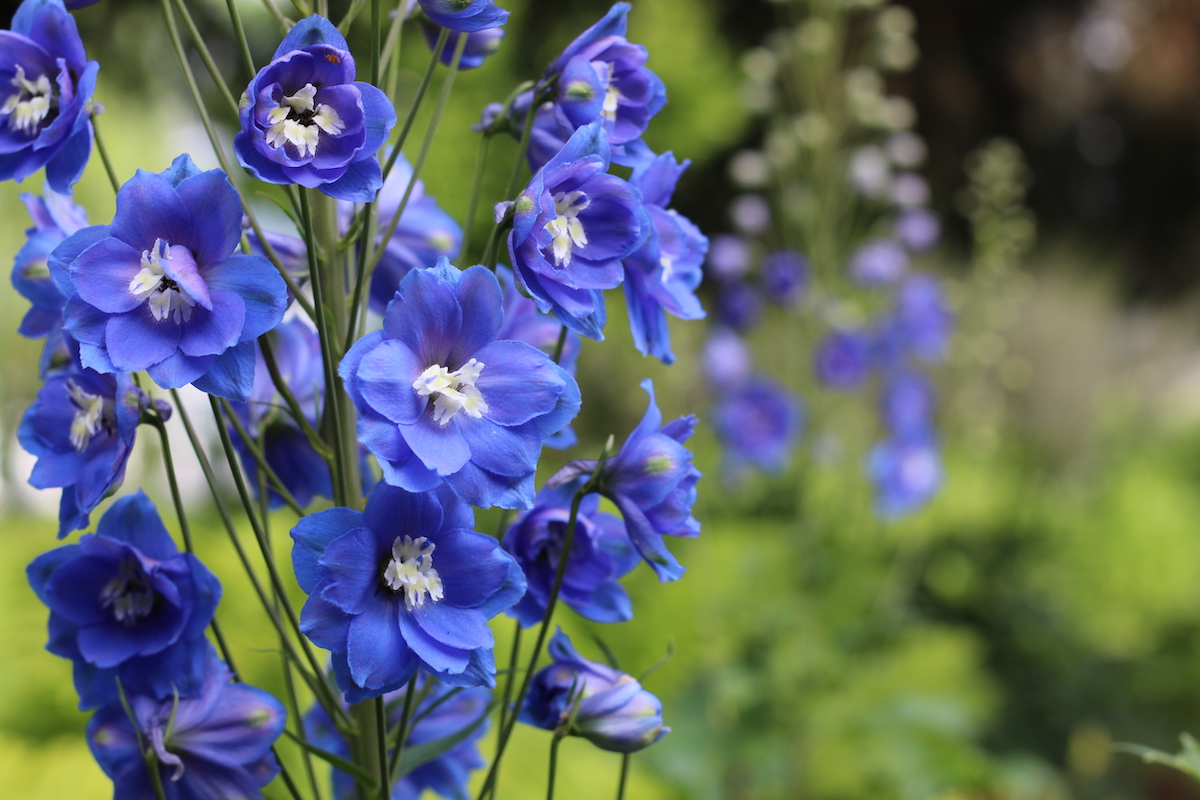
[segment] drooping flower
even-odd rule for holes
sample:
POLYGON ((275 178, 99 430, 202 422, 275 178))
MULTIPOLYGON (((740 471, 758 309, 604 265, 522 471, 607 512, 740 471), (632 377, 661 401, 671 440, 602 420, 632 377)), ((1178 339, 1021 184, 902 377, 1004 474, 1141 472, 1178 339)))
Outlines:
MULTIPOLYGON (((630 542, 623 523, 615 516, 599 511, 599 495, 589 494, 582 499, 577 513, 576 528, 559 599, 585 618, 596 622, 611 623, 629 620, 633 615, 631 601, 618 580, 635 567, 640 559, 630 542)), ((527 593, 508 613, 526 627, 540 623, 544 615, 565 545, 573 495, 585 479, 581 477, 562 486, 543 489, 538 495, 533 508, 525 512, 510 526, 503 539, 503 547, 512 554, 526 575, 527 593)))
MULTIPOLYGON (((459 64, 459 70, 468 70, 480 67, 487 58, 498 51, 507 31, 501 27, 492 27, 465 34, 467 38, 459 64)), ((461 34, 452 30, 439 56, 439 60, 446 66, 451 65, 461 34)), ((422 25, 425 40, 431 49, 435 47, 441 30, 440 25, 422 25)))
POLYGON ((828 334, 818 346, 814 358, 815 373, 820 381, 831 388, 848 391, 858 389, 865 383, 873 363, 873 341, 870 332, 855 328, 851 329, 835 329, 828 334))
POLYGON ((196 696, 155 698, 127 691, 131 717, 120 702, 111 702, 97 710, 87 727, 88 745, 104 773, 114 781, 114 797, 120 800, 156 800, 154 782, 161 784, 166 800, 194 800, 198 798, 239 798, 243 800, 262 800, 262 790, 280 770, 271 748, 285 726, 286 711, 280 702, 264 690, 246 684, 231 682, 226 665, 213 654, 205 666, 201 690, 196 696), (158 772, 157 781, 152 782, 146 761, 151 754, 158 772))
POLYGON ((80 179, 90 155, 93 135, 90 106, 99 66, 96 61, 88 61, 73 18, 59 0, 25 0, 13 15, 11 31, 0 31, 0 85, 5 89, 0 110, 0 180, 22 180, 45 166, 47 182, 54 191, 70 195, 72 185, 80 179))
POLYGON ((877 512, 883 519, 895 519, 917 510, 932 498, 942 482, 941 461, 932 435, 931 436, 891 437, 877 444, 868 455, 867 469, 876 491, 875 504, 877 512))
MULTIPOLYGON (((38 458, 28 481, 38 489, 63 488, 59 514, 59 538, 88 525, 90 511, 121 486, 142 412, 150 401, 136 386, 128 373, 104 375, 88 369, 75 369, 50 375, 22 419, 17 436, 23 448, 38 458)), ((164 401, 160 406, 167 414, 170 410, 164 401)))
POLYGON ((314 15, 297 23, 284 38, 269 63, 251 81, 244 94, 239 117, 241 129, 234 139, 234 150, 242 166, 263 182, 286 185, 294 184, 317 189, 334 198, 355 202, 371 202, 382 185, 382 170, 375 156, 397 118, 387 95, 370 84, 356 80, 355 64, 345 39, 328 20, 314 15))
MULTIPOLYGON (((470 800, 468 784, 471 773, 486 764, 479 750, 479 741, 487 732, 489 720, 486 714, 492 693, 485 687, 454 688, 418 671, 416 695, 422 699, 414 707, 411 726, 405 744, 406 749, 438 741, 467 731, 463 739, 438 756, 400 777, 391 789, 391 800, 418 800, 426 789, 448 800, 470 800)), ((305 716, 306 729, 313 744, 345 758, 350 758, 350 748, 326 712, 317 704, 305 716)), ((389 726, 397 725, 402 717, 406 686, 383 696, 389 726)), ((334 768, 332 776, 335 796, 338 800, 351 800, 355 795, 355 783, 348 774, 334 768)))
POLYGON ((480 265, 461 272, 443 258, 435 268, 410 271, 386 311, 383 328, 358 340, 343 359, 339 371, 360 414, 359 441, 378 458, 386 482, 413 491, 427 491, 444 481, 465 501, 483 507, 527 508, 532 504, 534 475, 543 440, 566 426, 579 410, 580 398, 577 382, 543 352, 523 342, 495 339, 503 323, 501 290, 495 275, 480 265))
POLYGON ((694 293, 702 278, 702 268, 709 241, 689 220, 668 207, 679 179, 691 162, 678 163, 669 151, 634 168, 630 183, 641 192, 651 223, 652 232, 646 243, 624 260, 625 291, 629 321, 635 345, 643 355, 653 355, 665 364, 674 363, 665 314, 684 320, 700 319, 706 315, 694 293))
POLYGON ((579 655, 566 635, 559 629, 547 647, 554 663, 535 674, 519 716, 519 721, 541 728, 585 738, 604 750, 626 753, 637 751, 659 740, 672 729, 663 725, 661 702, 633 677, 603 664, 587 660, 579 655))
POLYGON ((720 397, 713 409, 713 428, 723 447, 729 473, 735 477, 739 475, 750 465, 767 472, 779 472, 785 468, 803 423, 803 412, 797 397, 773 380, 765 376, 757 376, 741 387, 720 397))
POLYGON ((463 33, 471 33, 502 26, 506 23, 509 15, 508 11, 495 5, 494 0, 416 0, 421 8, 434 23, 451 31, 463 33))
POLYGON ((205 659, 212 650, 203 636, 221 595, 220 581, 192 554, 179 552, 150 500, 141 492, 117 500, 102 517, 95 533, 82 536, 78 544, 66 545, 39 556, 27 568, 28 579, 39 599, 50 608, 50 652, 72 660, 81 709, 91 708, 116 699, 118 678, 125 691, 160 700, 171 698, 174 691, 186 696, 199 692, 205 659))
POLYGON ((63 314, 66 298, 54 282, 49 271, 48 258, 53 249, 68 236, 87 226, 86 213, 67 196, 57 193, 47 185, 41 198, 25 192, 21 197, 35 225, 26 231, 27 239, 14 258, 12 277, 14 288, 33 305, 22 319, 18 332, 27 338, 45 338, 46 342, 40 362, 40 373, 43 378, 53 369, 70 368, 73 359, 62 334, 63 314))
POLYGON ((254 340, 281 321, 286 302, 285 284, 270 262, 259 256, 234 253, 241 235, 242 208, 237 194, 221 170, 199 171, 187 155, 181 155, 162 174, 139 171, 118 192, 113 224, 85 227, 59 244, 48 261, 55 283, 68 298, 63 329, 79 342, 82 365, 102 373, 146 371, 164 389, 191 384, 210 394, 243 401, 250 395, 254 368, 254 340))
POLYGON ((487 621, 516 602, 526 589, 520 568, 494 538, 473 531, 473 511, 446 488, 417 495, 380 482, 368 498, 364 512, 338 507, 306 516, 292 529, 294 569, 299 585, 309 596, 302 610, 300 629, 317 645, 331 651, 338 685, 352 704, 400 688, 421 668, 456 686, 493 685, 495 668, 491 652, 493 638, 487 621))
POLYGON ((601 123, 595 122, 576 131, 559 152, 540 169, 513 205, 513 228, 508 237, 508 248, 517 279, 544 312, 551 312, 576 333, 599 340, 607 317, 602 290, 616 287, 623 279, 622 261, 644 243, 653 229, 638 190, 622 179, 609 175, 609 149, 601 123))

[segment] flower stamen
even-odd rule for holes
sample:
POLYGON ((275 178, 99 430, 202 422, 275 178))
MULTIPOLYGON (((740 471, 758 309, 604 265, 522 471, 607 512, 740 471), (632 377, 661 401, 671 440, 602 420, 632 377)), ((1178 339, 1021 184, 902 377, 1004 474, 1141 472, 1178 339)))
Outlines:
POLYGON ((155 320, 161 322, 173 314, 175 323, 189 320, 196 301, 188 292, 166 273, 162 262, 171 259, 169 242, 157 238, 154 245, 150 250, 143 251, 141 261, 141 269, 131 281, 128 288, 137 299, 147 299, 150 310, 155 320))
POLYGON ((144 571, 134 558, 129 558, 122 561, 119 573, 106 584, 101 592, 100 599, 102 608, 111 608, 117 621, 127 626, 131 626, 151 613, 155 600, 155 593, 144 571))
POLYGON ((440 364, 429 367, 411 384, 420 397, 434 396, 434 420, 444 426, 460 411, 477 420, 488 410, 488 405, 475 385, 485 365, 473 358, 453 373, 440 364))
POLYGON ((341 134, 346 127, 340 116, 332 106, 315 102, 316 87, 309 83, 292 95, 283 97, 279 105, 268 113, 269 128, 266 134, 267 145, 277 148, 291 143, 299 152, 301 158, 315 156, 321 131, 333 136, 341 134))
POLYGON ((22 65, 15 65, 16 74, 10 81, 18 90, 8 98, 0 111, 0 115, 9 115, 9 129, 31 135, 35 135, 40 124, 45 120, 56 103, 52 84, 47 76, 43 74, 34 81, 27 79, 22 65))
POLYGON ((394 539, 391 559, 384 571, 384 581, 389 588, 396 592, 403 591, 406 609, 411 611, 415 608, 423 606, 427 595, 432 602, 440 601, 444 595, 442 582, 432 563, 432 554, 437 547, 423 536, 414 540, 411 536, 394 539))
POLYGON ((85 452, 92 438, 102 427, 110 430, 113 426, 113 416, 114 412, 113 401, 102 396, 89 393, 80 388, 73 380, 68 380, 66 386, 71 403, 75 406, 76 412, 71 424, 69 436, 70 442, 78 452, 85 452))
POLYGON ((587 247, 588 240, 581 220, 577 216, 591 205, 590 198, 582 191, 577 190, 569 192, 559 192, 553 196, 557 216, 543 227, 552 235, 553 256, 557 266, 561 268, 569 267, 572 257, 573 247, 587 247))

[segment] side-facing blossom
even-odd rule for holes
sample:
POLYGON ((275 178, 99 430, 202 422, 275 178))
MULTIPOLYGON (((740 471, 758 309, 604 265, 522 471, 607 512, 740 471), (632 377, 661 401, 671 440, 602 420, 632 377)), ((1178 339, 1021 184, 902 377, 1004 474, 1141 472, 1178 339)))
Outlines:
POLYGON ((49 271, 48 258, 53 249, 67 237, 88 225, 86 212, 66 195, 60 194, 47 186, 42 197, 23 192, 21 198, 35 226, 26 230, 27 239, 14 258, 12 280, 14 288, 32 304, 20 323, 18 333, 29 338, 45 338, 46 342, 40 362, 40 373, 44 378, 51 370, 71 366, 71 353, 62 335, 63 313, 66 299, 53 280, 49 271))
POLYGON ((243 401, 251 392, 254 367, 254 340, 280 322, 286 305, 286 285, 270 262, 259 256, 234 253, 241 236, 242 207, 237 193, 221 170, 199 171, 187 155, 181 155, 161 174, 140 170, 118 191, 113 224, 86 227, 64 240, 52 253, 48 264, 56 284, 68 299, 64 315, 64 330, 79 342, 82 365, 102 373, 146 371, 164 389, 192 384, 204 392, 243 401))
POLYGON ((66 545, 39 556, 27 568, 28 578, 36 594, 50 609, 48 650, 72 661, 81 708, 90 708, 117 699, 117 679, 126 692, 169 701, 175 691, 187 697, 200 691, 202 673, 211 648, 204 636, 222 592, 219 581, 193 554, 179 552, 152 503, 142 492, 117 500, 102 517, 94 534, 83 535, 77 544, 66 545))
POLYGON ((709 241, 690 220, 668 208, 679 179, 691 162, 678 163, 669 151, 643 163, 634 169, 629 183, 641 192, 651 224, 651 235, 641 247, 625 259, 625 291, 629 321, 635 345, 643 355, 652 355, 668 365, 675 361, 671 350, 666 315, 687 320, 703 318, 706 314, 694 292, 702 278, 702 269, 709 241))
POLYGON ((778 472, 785 468, 803 424, 803 413, 798 397, 767 376, 756 376, 740 387, 720 397, 713 409, 713 428, 723 447, 727 469, 736 477, 749 465, 767 472, 778 472))
POLYGON ((507 22, 509 11, 499 7, 491 0, 417 0, 422 10, 435 24, 454 32, 471 33, 502 26, 507 22))
POLYGON ((406 276, 385 314, 383 328, 358 340, 339 365, 346 389, 359 411, 359 440, 379 461, 386 482, 413 491, 427 491, 444 481, 464 500, 475 505, 526 508, 532 505, 534 476, 543 440, 568 424, 578 411, 581 399, 576 382, 546 354, 523 342, 495 339, 503 323, 502 292, 495 275, 481 265, 460 271, 443 258, 435 268, 414 270, 406 276))
POLYGON ((25 0, 13 15, 11 31, 0 31, 0 126, 0 180, 22 180, 45 166, 47 183, 57 192, 70 195, 72 185, 80 179, 90 155, 93 135, 90 106, 99 64, 88 60, 74 21, 60 0, 25 0))
MULTIPOLYGON (((141 415, 150 400, 134 385, 129 373, 101 374, 89 369, 74 369, 53 374, 48 378, 22 419, 17 437, 25 450, 38 458, 28 481, 38 489, 63 488, 59 514, 59 538, 88 525, 90 511, 121 486, 141 415)), ((170 409, 164 402, 160 407, 168 414, 170 409)))
POLYGON ((516 602, 526 589, 520 568, 494 538, 473 531, 473 511, 446 488, 417 495, 380 482, 368 498, 364 512, 338 507, 306 516, 292 529, 294 570, 301 589, 309 596, 301 612, 300 629, 317 645, 331 651, 337 684, 351 703, 393 691, 412 679, 419 667, 456 686, 493 685, 495 668, 491 650, 494 641, 487 621, 516 602))
POLYGON ((579 655, 566 635, 559 629, 547 648, 554 662, 534 676, 518 719, 529 725, 585 738, 604 750, 626 753, 637 751, 659 740, 672 729, 663 725, 661 702, 630 675, 602 664, 588 660, 579 655))
POLYGON ((395 110, 382 90, 356 79, 355 63, 344 37, 328 20, 315 15, 298 22, 284 38, 270 61, 251 81, 244 94, 239 115, 241 128, 234 140, 234 150, 242 166, 261 181, 276 184, 294 184, 317 189, 332 197, 353 202, 371 202, 382 185, 382 170, 375 156, 396 120, 395 110))
POLYGON ((644 243, 653 230, 639 191, 623 180, 607 173, 610 163, 609 147, 601 123, 595 122, 576 131, 558 153, 541 168, 512 206, 513 228, 508 237, 508 248, 517 279, 544 312, 551 312, 577 334, 600 340, 606 319, 603 291, 620 285, 624 275, 621 261, 644 243))
MULTIPOLYGON (((426 789, 447 800, 470 800, 469 781, 471 773, 487 764, 479 750, 479 743, 489 727, 487 713, 492 694, 486 687, 451 687, 418 671, 416 695, 420 700, 413 709, 412 721, 405 744, 406 749, 466 733, 461 740, 433 759, 422 764, 399 778, 391 789, 391 800, 418 800, 426 789)), ((350 758, 349 746, 323 708, 315 704, 305 717, 305 728, 313 744, 345 758, 350 758)), ((383 695, 389 727, 398 725, 402 717, 407 686, 383 695)), ((353 777, 335 768, 331 773, 336 800, 350 800, 357 795, 353 777)))
MULTIPOLYGON (((617 517, 598 510, 600 496, 590 493, 582 499, 578 509, 574 538, 559 596, 560 600, 584 617, 595 622, 611 623, 629 620, 633 615, 631 601, 618 580, 635 567, 640 559, 630 542, 623 523, 617 517)), ((526 575, 527 593, 508 613, 526 627, 540 623, 546 610, 565 546, 573 494, 585 478, 581 477, 567 484, 539 492, 534 507, 523 513, 508 529, 503 539, 503 547, 512 554, 526 575)))
POLYGON ((206 663, 201 690, 196 696, 155 698, 127 691, 129 711, 117 700, 99 708, 87 726, 88 745, 104 773, 114 781, 114 798, 121 800, 156 800, 155 782, 161 786, 165 800, 194 800, 198 798, 238 798, 242 800, 262 800, 262 790, 281 769, 270 749, 285 727, 286 711, 280 702, 263 689, 233 681, 225 664, 213 654, 206 663), (153 756, 158 779, 151 781, 147 758, 153 756))
MULTIPOLYGON (((468 70, 480 67, 487 58, 498 51, 507 31, 501 27, 492 27, 465 34, 467 38, 459 63, 459 70, 468 70)), ((452 64, 459 38, 462 34, 452 31, 449 35, 443 48, 439 55, 439 59, 446 67, 452 64)), ((440 25, 422 25, 422 31, 430 49, 435 48, 441 31, 440 25)))

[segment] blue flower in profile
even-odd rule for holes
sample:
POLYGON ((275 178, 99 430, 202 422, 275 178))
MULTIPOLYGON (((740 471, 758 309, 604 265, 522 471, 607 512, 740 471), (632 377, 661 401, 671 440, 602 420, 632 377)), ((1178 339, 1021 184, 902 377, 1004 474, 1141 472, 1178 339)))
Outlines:
MULTIPOLYGON (((147 396, 135 386, 128 372, 105 375, 86 368, 51 374, 22 419, 17 436, 23 448, 38 458, 28 481, 38 489, 63 488, 59 514, 59 539, 88 525, 90 512, 121 486, 142 412, 149 403, 147 396)), ((160 407, 169 413, 169 407, 163 402, 160 407)))
POLYGON ((261 789, 277 775, 280 769, 271 749, 286 724, 286 711, 280 702, 264 690, 231 680, 225 664, 213 654, 205 665, 202 688, 196 696, 155 698, 127 691, 129 712, 116 700, 98 709, 86 728, 89 747, 104 773, 114 781, 114 797, 118 800, 156 800, 154 784, 161 785, 166 800, 197 800, 201 798, 238 798, 242 800, 263 800, 261 789), (152 782, 148 769, 148 755, 154 755, 158 778, 152 782))
POLYGON ((866 381, 874 362, 874 340, 869 332, 859 329, 841 329, 830 331, 818 346, 814 358, 816 375, 820 381, 831 388, 848 391, 860 388, 866 381))
POLYGON ((532 504, 534 476, 543 440, 566 426, 579 410, 580 398, 577 382, 543 352, 523 342, 496 339, 503 322, 502 293, 495 275, 480 265, 461 272, 443 258, 435 268, 414 270, 407 275, 384 315, 383 329, 364 336, 347 353, 338 370, 359 413, 358 438, 378 459, 386 482, 413 491, 428 491, 444 481, 466 502, 483 507, 527 508, 532 504))
POLYGON ((243 402, 250 394, 254 369, 254 340, 280 322, 287 301, 285 283, 270 262, 259 256, 234 253, 241 236, 242 207, 237 193, 221 170, 199 171, 187 155, 181 155, 162 174, 139 170, 118 192, 113 224, 86 227, 66 239, 53 252, 48 263, 55 283, 68 298, 63 329, 79 342, 82 365, 102 373, 146 371, 159 386, 173 389, 190 383, 208 393, 243 402))
POLYGON ((629 321, 635 345, 643 355, 652 355, 667 365, 673 363, 675 358, 670 346, 666 315, 687 320, 703 318, 706 314, 694 292, 703 277, 702 269, 709 242, 690 220, 668 208, 679 179, 691 162, 678 163, 669 151, 645 162, 634 169, 629 183, 641 192, 653 230, 646 243, 624 260, 625 291, 629 321))
MULTIPOLYGON (((459 64, 459 70, 468 70, 480 67, 486 59, 498 51, 507 31, 501 27, 493 27, 467 33, 467 40, 459 64)), ((459 38, 462 34, 452 31, 449 35, 438 59, 446 66, 451 65, 459 38)), ((435 47, 441 31, 441 26, 427 24, 422 26, 422 31, 428 45, 431 49, 435 47)))
POLYGON ((659 740, 672 729, 663 725, 661 702, 630 675, 600 663, 590 661, 579 655, 566 635, 559 629, 547 647, 554 663, 535 674, 519 715, 519 721, 540 728, 586 738, 601 749, 625 753, 637 751, 659 740))
POLYGON ((294 570, 300 587, 309 596, 302 610, 300 629, 313 643, 332 652, 333 667, 339 687, 351 703, 393 691, 412 679, 419 667, 454 685, 471 686, 494 684, 493 637, 487 621, 516 602, 525 591, 525 580, 519 567, 494 538, 473 531, 473 511, 446 488, 418 495, 380 482, 368 498, 364 512, 338 507, 306 516, 292 529, 294 570))
MULTIPOLYGON (((391 800, 418 800, 426 789, 448 800, 469 800, 469 780, 471 773, 485 765, 478 744, 489 728, 487 712, 493 693, 485 687, 453 688, 418 671, 416 695, 421 700, 415 705, 405 745, 407 749, 465 733, 463 738, 443 753, 401 776, 391 788, 391 800)), ((315 704, 305 717, 305 729, 314 745, 345 758, 350 758, 349 746, 324 709, 315 704)), ((399 725, 402 715, 406 686, 383 695, 388 726, 399 725)), ((353 777, 335 768, 332 773, 334 792, 336 800, 350 800, 356 796, 353 777)))
POLYGON ((517 280, 544 312, 552 312, 575 333, 600 340, 606 319, 603 290, 618 286, 625 276, 621 262, 644 243, 653 229, 639 192, 626 181, 606 173, 610 165, 609 148, 601 123, 595 122, 576 131, 560 151, 539 170, 513 205, 513 228, 508 237, 508 248, 517 280))
POLYGON ((371 202, 382 185, 382 170, 375 156, 396 121, 394 108, 382 90, 356 79, 355 62, 341 33, 326 19, 313 15, 297 23, 283 39, 268 65, 258 72, 246 89, 239 114, 240 129, 233 142, 239 163, 258 179, 268 183, 315 188, 332 197, 353 202, 371 202))
MULTIPOLYGON (((633 618, 632 604, 627 593, 618 581, 640 562, 619 517, 599 511, 600 495, 588 494, 582 499, 577 513, 576 528, 559 598, 584 618, 604 624, 626 621, 633 618)), ((540 623, 546 610, 557 571, 563 555, 573 495, 585 479, 581 477, 564 485, 539 491, 533 508, 523 513, 508 529, 503 539, 503 547, 513 555, 526 575, 527 593, 509 612, 524 628, 540 623)))
POLYGON ((45 166, 47 183, 58 193, 69 194, 82 174, 90 156, 93 135, 90 106, 99 67, 98 62, 88 60, 74 20, 60 0, 25 0, 13 15, 11 31, 0 31, 0 79, 7 90, 0 108, 0 180, 22 180, 45 166))
POLYGON ((75 662, 75 679, 82 709, 94 707, 117 698, 117 679, 125 690, 159 700, 171 698, 173 693, 192 694, 199 690, 204 662, 211 649, 204 636, 222 592, 217 578, 192 554, 179 552, 151 502, 141 491, 116 501, 101 518, 95 533, 82 536, 78 544, 66 545, 39 556, 27 568, 28 579, 39 599, 50 608, 48 650, 75 662))
POLYGON ((877 444, 869 454, 867 468, 876 491, 875 508, 880 517, 889 520, 898 518, 917 510, 931 499, 941 485, 942 479, 941 461, 932 435, 919 436, 894 436, 877 444))
MULTIPOLYGON (((316 496, 333 497, 329 466, 315 449, 286 408, 256 343, 256 362, 253 387, 249 402, 230 404, 246 431, 262 449, 263 456, 300 506, 307 507, 316 496)), ((324 376, 318 334, 305 319, 297 316, 281 324, 268 334, 279 372, 311 425, 317 427, 319 406, 324 397, 324 376)), ((258 491, 258 463, 232 425, 229 436, 238 452, 249 483, 258 491)), ((282 506, 283 500, 273 487, 268 489, 270 507, 282 506)))
POLYGON ((53 249, 67 237, 88 225, 85 211, 67 196, 56 192, 47 185, 41 198, 25 192, 20 197, 35 225, 26 231, 27 239, 13 260, 12 283, 20 295, 32 303, 17 331, 24 337, 47 339, 40 362, 40 373, 43 378, 52 370, 71 367, 73 358, 62 334, 63 315, 66 299, 52 279, 48 265, 48 258, 53 249))
POLYGON ((507 21, 510 12, 495 5, 494 0, 417 0, 422 10, 434 23, 453 32, 470 33, 503 26, 507 21))
POLYGON ((739 388, 720 396, 713 410, 713 428, 722 445, 730 473, 736 477, 750 465, 767 472, 780 472, 786 467, 803 424, 803 412, 798 397, 767 376, 756 376, 739 388))

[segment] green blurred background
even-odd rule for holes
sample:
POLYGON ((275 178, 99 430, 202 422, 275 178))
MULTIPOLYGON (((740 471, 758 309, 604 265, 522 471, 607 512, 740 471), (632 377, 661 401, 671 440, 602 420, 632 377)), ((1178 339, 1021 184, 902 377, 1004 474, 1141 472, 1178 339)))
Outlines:
MULTIPOLYGON (((627 580, 638 617, 605 630, 562 615, 585 655, 601 655, 588 633, 602 635, 628 671, 637 674, 673 646, 675 656, 646 682, 663 700, 671 735, 634 759, 630 798, 1004 799, 1200 797, 1184 776, 1111 751, 1115 740, 1173 749, 1178 732, 1200 729, 1200 328, 1196 321, 1200 14, 1189 0, 1026 1, 913 0, 922 64, 892 88, 913 98, 930 152, 928 173, 948 240, 924 265, 945 277, 959 319, 949 361, 938 370, 946 484, 928 508, 896 524, 875 520, 861 462, 877 413, 864 397, 809 397, 812 420, 790 472, 731 484, 722 479, 718 446, 704 427, 693 443, 703 480, 695 515, 704 523, 701 538, 671 544, 689 572, 678 584, 659 585, 643 567, 627 580), (1000 134, 1021 146, 988 150, 1031 207, 1041 226, 1037 246, 991 271, 982 269, 980 238, 972 239, 967 156, 1000 134), (1089 63, 1088 34, 1114 19, 1126 27, 1099 29, 1127 47, 1119 65, 1089 63), (1092 130, 1120 131, 1115 153, 1097 159, 1092 130)), ((0 418, 5 536, 0 541, 0 769, 7 798, 107 798, 112 788, 88 755, 67 663, 44 652, 46 612, 24 582, 24 565, 53 544, 55 492, 37 494, 24 484, 31 464, 12 434, 37 389, 37 345, 14 334, 25 303, 12 291, 1 294, 0 418)), ((646 46, 671 98, 647 134, 651 146, 694 161, 675 205, 712 235, 729 229, 729 158, 761 137, 761 124, 743 105, 744 55, 787 18, 786 6, 729 0, 635 0, 628 38, 646 46)), ((217 165, 187 97, 154 0, 103 0, 77 14, 89 55, 101 62, 99 123, 119 175, 162 169, 182 151, 206 168, 217 165)), ((501 99, 608 8, 605 2, 506 1, 514 16, 503 49, 483 69, 461 74, 424 175, 427 190, 461 220, 478 143, 470 126, 485 103, 501 99)), ((703 323, 673 325, 678 363, 669 369, 634 352, 615 295, 607 343, 586 346, 581 361, 583 455, 633 427, 645 407, 640 378, 653 376, 666 417, 709 409, 696 363, 703 323)), ((221 617, 249 681, 276 688, 279 655, 261 644, 271 638, 185 455, 188 497, 197 510, 199 554, 227 584, 221 617)), ((559 797, 614 797, 619 759, 578 740, 563 745, 559 797)), ((761 365, 799 386, 812 385, 804 361, 779 352, 813 345, 795 319, 778 314, 754 333, 761 365)), ((501 780, 501 797, 541 797, 549 736, 522 730, 501 780)), ((232 87, 244 86, 221 2, 189 3, 232 87)), ((162 508, 169 504, 150 437, 143 435, 124 488, 143 485, 162 508)), ((12 186, 0 195, 0 264, 23 244, 27 218, 12 186)), ((96 223, 112 219, 112 191, 95 159, 75 195, 96 223)), ((258 63, 270 56, 279 36, 259 4, 240 2, 258 63)), ((405 85, 412 91, 428 52, 411 31, 404 39, 405 85)), ((485 197, 497 199, 515 145, 499 142, 485 197)), ((291 518, 280 514, 272 530, 286 559, 291 518)))

